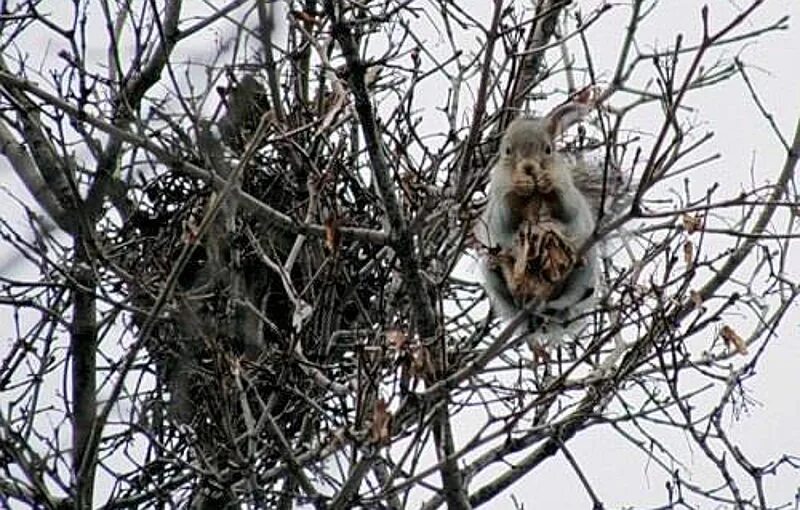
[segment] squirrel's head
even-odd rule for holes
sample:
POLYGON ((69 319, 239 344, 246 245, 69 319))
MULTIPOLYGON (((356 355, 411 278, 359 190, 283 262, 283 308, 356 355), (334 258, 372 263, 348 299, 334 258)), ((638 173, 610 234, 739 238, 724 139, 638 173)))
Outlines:
POLYGON ((556 107, 545 116, 540 118, 523 116, 516 119, 508 126, 501 143, 501 151, 500 158, 505 162, 503 166, 525 171, 529 176, 536 169, 529 166, 543 166, 552 162, 555 150, 554 141, 563 131, 586 116, 594 105, 594 89, 586 88, 564 103, 556 107))
POLYGON ((530 118, 522 117, 513 121, 507 129, 501 143, 500 150, 500 157, 503 162, 503 166, 526 175, 533 175, 551 164, 555 150, 553 142, 555 132, 547 118, 530 118))

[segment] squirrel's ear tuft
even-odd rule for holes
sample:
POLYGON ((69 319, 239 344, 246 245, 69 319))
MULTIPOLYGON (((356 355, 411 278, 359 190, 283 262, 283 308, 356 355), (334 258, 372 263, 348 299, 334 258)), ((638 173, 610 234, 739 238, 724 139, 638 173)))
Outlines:
POLYGON ((591 88, 587 88, 574 95, 571 99, 555 108, 547 115, 546 120, 547 129, 550 136, 554 138, 558 136, 571 126, 580 121, 588 114, 594 105, 593 91, 591 88))

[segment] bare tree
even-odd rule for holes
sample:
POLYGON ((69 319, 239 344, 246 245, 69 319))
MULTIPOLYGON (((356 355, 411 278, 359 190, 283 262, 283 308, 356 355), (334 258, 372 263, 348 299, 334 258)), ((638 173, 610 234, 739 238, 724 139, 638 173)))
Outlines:
POLYGON ((292 0, 191 3, 178 0, 19 1, 0 2, 0 152, 32 197, 12 197, 26 222, 0 219, 0 237, 36 275, 27 279, 7 270, 0 280, 0 303, 10 311, 0 363, 0 501, 49 508, 290 508, 298 503, 320 508, 471 508, 487 503, 557 454, 568 460, 594 508, 605 506, 568 444, 590 427, 623 437, 669 477, 663 507, 778 508, 764 482, 782 470, 797 470, 800 460, 788 454, 758 465, 729 433, 729 420, 749 404, 745 388, 799 290, 788 260, 798 202, 793 176, 800 148, 800 125, 792 136, 773 128, 786 160, 745 187, 724 181, 704 189, 690 184, 715 159, 712 134, 700 131, 692 101, 696 91, 741 79, 767 123, 773 120, 734 49, 788 27, 785 17, 763 27, 749 22, 764 0, 750 1, 737 12, 685 9, 701 29, 649 50, 644 25, 660 14, 657 0, 590 6, 564 1, 513 2, 292 0), (565 138, 562 146, 593 169, 579 184, 598 214, 592 242, 602 254, 602 287, 579 327, 558 344, 530 353, 511 325, 493 319, 472 269, 476 246, 472 236, 500 135, 517 113, 545 110, 589 86, 599 97, 591 120, 565 138), (597 23, 624 12, 614 68, 598 70, 592 34, 597 23), (688 478, 692 468, 668 444, 678 430, 717 472, 711 483, 688 478), (643 111, 652 124, 637 125, 643 111))

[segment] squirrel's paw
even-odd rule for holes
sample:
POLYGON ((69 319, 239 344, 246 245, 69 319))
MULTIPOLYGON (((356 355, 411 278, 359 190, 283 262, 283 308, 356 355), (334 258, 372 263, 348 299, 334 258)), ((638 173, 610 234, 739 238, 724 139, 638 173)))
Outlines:
POLYGON ((534 176, 533 176, 519 172, 512 175, 512 183, 515 191, 520 194, 529 195, 535 192, 538 188, 538 184, 534 176))
POLYGON ((556 180, 553 174, 553 170, 544 170, 536 174, 535 178, 536 188, 539 193, 544 194, 548 194, 552 193, 555 189, 556 185, 556 180))

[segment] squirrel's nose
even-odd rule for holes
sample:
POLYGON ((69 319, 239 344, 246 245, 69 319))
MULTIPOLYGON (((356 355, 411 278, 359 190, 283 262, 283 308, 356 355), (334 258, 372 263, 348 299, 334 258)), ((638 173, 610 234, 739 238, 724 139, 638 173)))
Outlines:
POLYGON ((532 177, 536 171, 536 166, 531 162, 526 162, 522 164, 522 171, 527 175, 531 175, 532 177))

